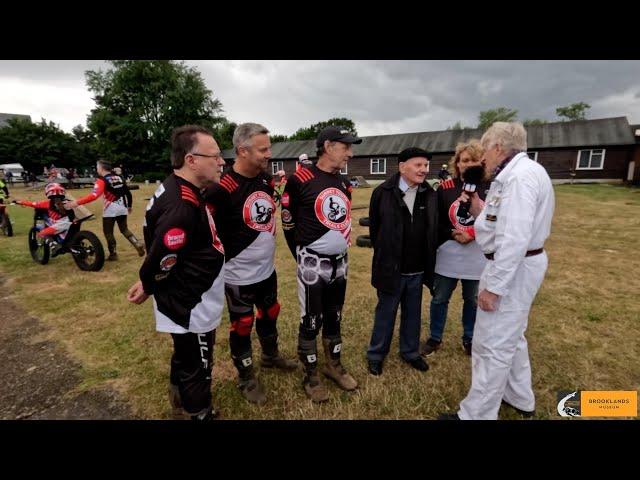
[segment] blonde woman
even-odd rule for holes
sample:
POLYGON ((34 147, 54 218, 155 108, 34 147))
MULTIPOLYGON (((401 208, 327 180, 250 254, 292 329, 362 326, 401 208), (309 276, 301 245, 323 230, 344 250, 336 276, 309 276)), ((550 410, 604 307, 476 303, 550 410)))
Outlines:
MULTIPOLYGON (((449 301, 459 281, 462 286, 463 307, 462 312, 463 333, 462 338, 462 347, 467 355, 471 355, 472 339, 477 307, 478 282, 486 261, 479 246, 475 241, 474 218, 470 213, 459 212, 460 200, 463 184, 461 177, 467 168, 481 164, 483 151, 478 140, 473 140, 467 143, 459 143, 454 154, 449 163, 449 169, 452 177, 441 182, 438 189, 439 221, 439 247, 437 253, 434 280, 434 290, 430 306, 430 335, 421 352, 424 356, 429 356, 438 350, 442 343, 444 330, 447 318, 449 301)), ((484 200, 486 191, 489 187, 489 183, 483 183, 476 188, 480 199, 484 200)))

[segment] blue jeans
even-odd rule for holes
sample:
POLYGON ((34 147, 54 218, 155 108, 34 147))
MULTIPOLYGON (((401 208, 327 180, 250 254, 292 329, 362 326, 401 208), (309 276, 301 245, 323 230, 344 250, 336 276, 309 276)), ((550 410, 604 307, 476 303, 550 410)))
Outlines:
POLYGON ((403 275, 399 286, 393 294, 384 293, 378 290, 378 303, 376 307, 373 329, 369 347, 367 351, 367 359, 374 361, 382 361, 389 352, 398 308, 401 304, 400 337, 400 355, 405 361, 410 361, 419 357, 419 344, 421 325, 422 285, 423 273, 412 275, 403 275))
MULTIPOLYGON (((457 284, 458 279, 443 276, 436 273, 434 276, 434 294, 430 306, 430 338, 436 341, 442 341, 443 332, 445 327, 447 316, 449 301, 457 284)), ((461 279, 462 287, 463 305, 462 316, 463 332, 462 341, 472 341, 477 308, 478 280, 467 280, 461 279)))

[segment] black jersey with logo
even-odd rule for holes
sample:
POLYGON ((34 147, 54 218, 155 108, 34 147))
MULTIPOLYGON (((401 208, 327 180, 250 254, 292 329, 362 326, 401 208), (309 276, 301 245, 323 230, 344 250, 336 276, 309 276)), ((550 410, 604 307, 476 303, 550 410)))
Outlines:
POLYGON ((352 188, 349 181, 343 175, 326 173, 315 166, 308 168, 302 168, 291 176, 287 181, 281 200, 282 209, 281 214, 284 232, 290 249, 295 257, 296 245, 309 247, 318 253, 330 255, 336 255, 345 251, 350 244, 351 220, 351 194, 352 188))
POLYGON ((102 177, 97 177, 103 179, 104 183, 104 198, 112 202, 122 198, 126 207, 131 207, 132 203, 132 194, 121 176, 113 173, 110 173, 102 177))
POLYGON ((205 202, 196 186, 173 173, 158 188, 148 203, 143 230, 146 247, 148 253, 140 270, 140 276, 145 292, 154 296, 154 309, 158 330, 173 333, 202 333, 210 331, 219 324, 224 300, 224 283, 223 278, 224 250, 218 235, 212 213, 212 207, 205 202))
MULTIPOLYGON (((441 182, 437 191, 438 196, 439 214, 439 244, 452 239, 452 228, 466 232, 473 238, 475 234, 473 227, 476 219, 469 213, 463 217, 458 214, 459 204, 458 199, 462 192, 464 182, 459 178, 450 178, 441 182)), ((480 199, 484 201, 490 185, 489 183, 483 182, 477 186, 476 192, 480 199)))
POLYGON ((275 212, 276 206, 273 199, 274 181, 270 174, 263 172, 252 178, 245 177, 231 169, 221 176, 220 183, 208 188, 205 194, 206 201, 212 204, 215 210, 214 217, 224 245, 227 263, 225 269, 225 283, 237 285, 246 285, 258 283, 268 278, 274 272, 274 258, 276 245, 275 212))

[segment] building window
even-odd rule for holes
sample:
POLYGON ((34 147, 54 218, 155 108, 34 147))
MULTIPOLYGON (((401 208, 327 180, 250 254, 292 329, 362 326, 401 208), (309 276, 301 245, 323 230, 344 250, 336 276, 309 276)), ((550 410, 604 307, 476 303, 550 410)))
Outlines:
POLYGON ((340 174, 345 175, 349 174, 348 173, 348 166, 346 163, 344 168, 340 170, 340 174))
POLYGON ((274 161, 271 163, 272 169, 272 175, 274 175, 280 170, 284 170, 284 162, 282 161, 274 161))
POLYGON ((536 162, 538 161, 538 152, 534 151, 526 151, 527 154, 530 159, 536 162))
POLYGON ((370 161, 370 173, 373 174, 386 174, 386 158, 372 158, 370 161))
POLYGON ((579 170, 599 170, 603 169, 604 160, 605 156, 605 149, 593 149, 591 150, 580 150, 578 154, 577 166, 576 169, 579 170))

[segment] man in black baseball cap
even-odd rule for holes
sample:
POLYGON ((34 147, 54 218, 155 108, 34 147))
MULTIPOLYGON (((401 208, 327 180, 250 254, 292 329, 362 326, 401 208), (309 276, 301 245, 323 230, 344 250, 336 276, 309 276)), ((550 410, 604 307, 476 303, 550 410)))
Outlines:
POLYGON ((362 143, 362 139, 352 134, 347 128, 340 126, 328 126, 319 132, 316 142, 316 146, 319 148, 323 147, 325 141, 336 141, 347 144, 358 144, 362 143))

